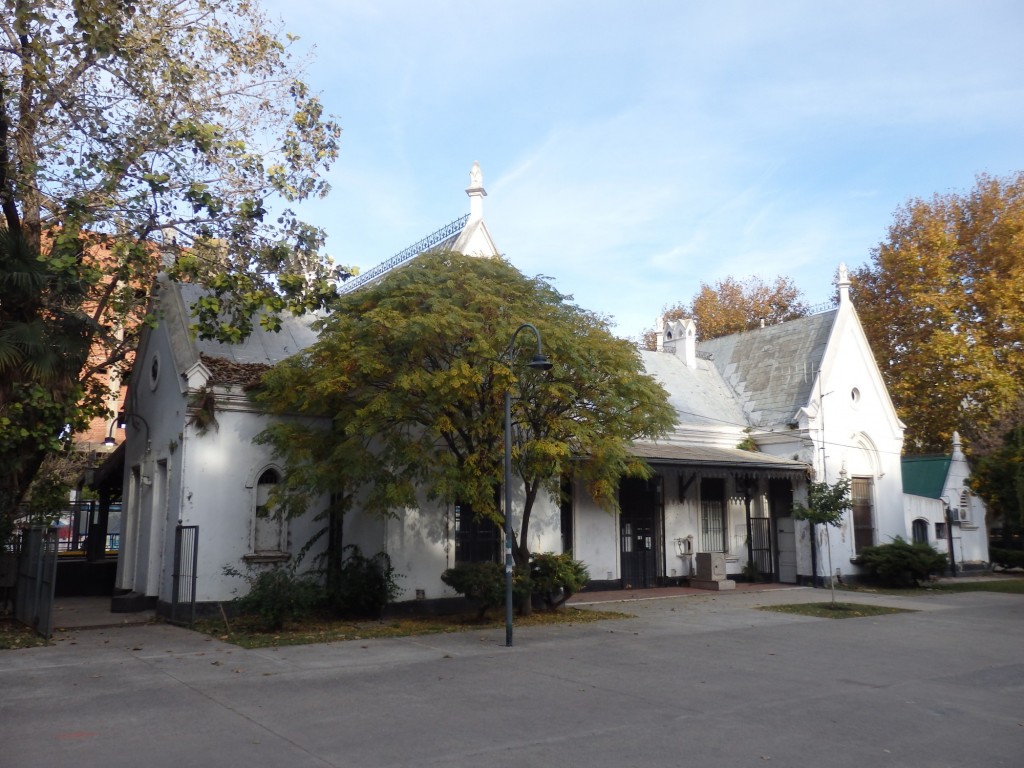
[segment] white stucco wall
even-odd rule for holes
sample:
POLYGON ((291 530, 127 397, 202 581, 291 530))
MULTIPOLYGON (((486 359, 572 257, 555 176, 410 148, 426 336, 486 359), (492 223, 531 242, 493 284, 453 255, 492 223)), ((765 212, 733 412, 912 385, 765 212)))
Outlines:
MULTIPOLYGON (((231 600, 237 594, 244 594, 248 586, 240 579, 225 579, 223 572, 226 565, 243 572, 247 570, 246 555, 252 555, 256 500, 256 484, 261 473, 268 468, 284 469, 268 447, 254 444, 253 440, 270 422, 267 417, 247 409, 217 412, 218 427, 199 437, 194 427, 186 427, 182 451, 181 497, 180 512, 182 525, 199 525, 199 555, 197 573, 197 601, 202 602, 231 600)), ((288 551, 295 556, 323 524, 313 520, 315 509, 302 518, 285 521, 288 551)), ((310 567, 316 554, 323 549, 325 543, 322 539, 307 556, 300 570, 310 567)))
MULTIPOLYGON (((455 538, 452 505, 421 499, 418 506, 401 511, 395 516, 379 523, 383 541, 396 573, 401 591, 397 601, 441 598, 458 596, 456 592, 441 582, 441 573, 455 565, 455 538)), ((531 552, 561 552, 561 532, 559 507, 554 499, 542 493, 535 502, 531 517, 529 543, 531 552)), ((523 502, 520 485, 514 490, 512 523, 517 535, 521 529, 523 502)), ((366 521, 354 523, 365 538, 366 521)))
MULTIPOLYGON (((254 437, 269 423, 267 418, 253 410, 242 392, 219 389, 215 426, 202 435, 188 423, 189 384, 176 368, 166 327, 160 325, 140 349, 126 410, 142 415, 140 419, 128 418, 125 481, 125 508, 116 586, 168 602, 172 599, 175 525, 198 525, 197 601, 227 601, 248 588, 242 579, 224 577, 225 565, 246 572, 245 555, 252 554, 254 525, 256 481, 264 469, 278 465, 267 447, 253 444, 254 437)), ((289 550, 296 554, 318 528, 311 513, 304 518, 287 522, 289 550)), ((307 557, 306 566, 311 565, 316 548, 307 557)))
MULTIPOLYGON (((863 477, 872 479, 874 544, 885 544, 898 536, 909 539, 903 508, 901 462, 903 431, 865 337, 851 305, 847 303, 840 307, 822 366, 805 431, 810 443, 804 450, 815 466, 818 480, 836 481, 844 471, 849 478, 863 477)), ((856 573, 852 512, 847 512, 842 526, 829 530, 833 573, 856 573)), ((827 552, 823 551, 818 573, 825 574, 827 552)))
POLYGON ((599 507, 579 483, 575 483, 573 503, 573 550, 574 558, 583 562, 588 566, 591 580, 602 581, 620 578, 619 559, 619 527, 618 516, 599 507))
POLYGON ((957 439, 954 443, 952 456, 943 494, 953 508, 957 509, 962 520, 959 525, 954 525, 954 539, 959 532, 961 551, 957 563, 972 564, 986 564, 990 562, 987 522, 987 512, 984 502, 969 489, 968 482, 971 476, 970 467, 957 439))

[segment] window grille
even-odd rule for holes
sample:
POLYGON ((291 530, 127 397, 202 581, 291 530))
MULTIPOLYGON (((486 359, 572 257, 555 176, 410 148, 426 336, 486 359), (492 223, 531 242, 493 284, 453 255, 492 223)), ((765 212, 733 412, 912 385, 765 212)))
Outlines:
POLYGON ((726 536, 727 528, 727 519, 725 504, 725 481, 721 478, 706 478, 701 480, 701 552, 727 552, 726 536))
POLYGON ((851 481, 851 494, 855 552, 860 552, 863 548, 874 545, 873 504, 873 479, 868 477, 854 477, 851 481))
POLYGON ((502 531, 496 523, 490 519, 477 516, 467 504, 457 504, 454 508, 455 560, 461 563, 490 562, 500 562, 502 531))
POLYGON ((928 521, 924 519, 915 519, 912 524, 912 534, 913 542, 927 544, 928 542, 928 534, 929 528, 928 521))

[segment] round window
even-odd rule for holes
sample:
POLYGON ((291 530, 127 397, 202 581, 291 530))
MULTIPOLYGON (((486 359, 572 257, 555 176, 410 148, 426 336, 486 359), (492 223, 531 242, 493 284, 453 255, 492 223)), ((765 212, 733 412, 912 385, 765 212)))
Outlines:
POLYGON ((154 354, 151 360, 149 371, 149 381, 151 389, 155 389, 159 380, 160 366, 160 361, 159 354, 154 354))

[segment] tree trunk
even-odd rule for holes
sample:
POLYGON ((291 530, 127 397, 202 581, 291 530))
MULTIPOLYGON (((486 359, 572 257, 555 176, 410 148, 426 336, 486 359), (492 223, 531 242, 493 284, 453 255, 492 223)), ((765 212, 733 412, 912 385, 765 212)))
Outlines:
POLYGON ((327 546, 327 564, 326 581, 329 595, 340 581, 344 559, 344 542, 343 533, 344 511, 332 508, 328 513, 327 526, 328 541, 327 546))
MULTIPOLYGON (((523 515, 518 540, 513 550, 514 559, 517 566, 525 578, 529 579, 530 555, 528 540, 532 509, 538 493, 539 484, 535 481, 525 485, 525 493, 523 515)), ((520 615, 527 616, 532 614, 533 605, 532 592, 520 600, 520 615)))

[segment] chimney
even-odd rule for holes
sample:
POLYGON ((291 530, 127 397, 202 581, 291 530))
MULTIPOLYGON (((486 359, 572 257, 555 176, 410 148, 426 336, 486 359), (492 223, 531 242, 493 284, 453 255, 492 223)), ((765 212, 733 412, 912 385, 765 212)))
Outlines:
POLYGON ((696 322, 691 318, 673 320, 664 324, 663 329, 664 340, 663 345, 664 351, 675 354, 682 358, 686 366, 690 368, 697 368, 696 345, 696 322))

